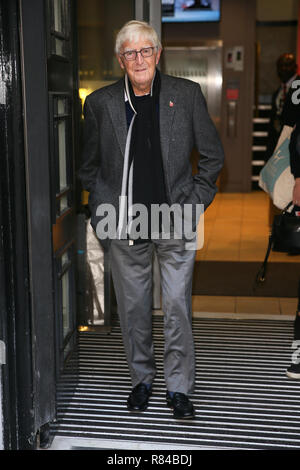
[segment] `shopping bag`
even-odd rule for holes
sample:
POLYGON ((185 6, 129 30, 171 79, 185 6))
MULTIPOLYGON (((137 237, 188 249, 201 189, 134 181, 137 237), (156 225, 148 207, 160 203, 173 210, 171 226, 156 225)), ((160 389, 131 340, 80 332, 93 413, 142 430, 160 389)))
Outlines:
POLYGON ((269 241, 264 261, 260 267, 256 276, 254 288, 260 283, 264 282, 266 277, 267 265, 268 260, 271 250, 275 252, 281 252, 296 255, 300 254, 300 216, 297 215, 297 211, 293 205, 292 200, 289 203, 280 214, 274 216, 271 232, 269 236, 269 241))
POLYGON ((290 163, 289 146, 291 134, 294 128, 289 126, 284 126, 273 154, 262 169, 259 176, 259 185, 264 191, 268 193, 272 200, 274 205, 280 209, 284 209, 293 198, 293 190, 295 181, 290 169, 290 163))

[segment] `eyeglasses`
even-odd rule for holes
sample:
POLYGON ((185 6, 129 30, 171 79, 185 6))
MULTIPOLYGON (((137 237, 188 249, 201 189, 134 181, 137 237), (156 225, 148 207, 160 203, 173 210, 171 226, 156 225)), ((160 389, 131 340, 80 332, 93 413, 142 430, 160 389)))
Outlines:
POLYGON ((126 60, 131 61, 132 61, 136 60, 138 52, 139 53, 141 54, 143 58, 147 58, 152 56, 155 48, 156 49, 157 49, 157 45, 156 47, 145 47, 138 51, 134 50, 126 51, 125 53, 119 54, 124 56, 126 60))

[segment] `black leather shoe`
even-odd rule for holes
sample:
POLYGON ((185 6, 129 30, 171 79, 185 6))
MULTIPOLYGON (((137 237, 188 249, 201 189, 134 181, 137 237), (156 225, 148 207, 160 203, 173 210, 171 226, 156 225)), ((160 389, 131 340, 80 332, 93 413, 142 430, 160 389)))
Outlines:
POLYGON ((152 388, 149 389, 144 383, 140 383, 132 389, 127 401, 127 406, 128 410, 133 411, 143 411, 147 408, 148 404, 149 398, 150 397, 152 392, 152 388))
POLYGON ((195 417, 195 411, 193 405, 185 394, 178 392, 174 392, 173 396, 170 395, 168 390, 166 396, 167 403, 173 410, 173 415, 175 419, 190 419, 195 417))

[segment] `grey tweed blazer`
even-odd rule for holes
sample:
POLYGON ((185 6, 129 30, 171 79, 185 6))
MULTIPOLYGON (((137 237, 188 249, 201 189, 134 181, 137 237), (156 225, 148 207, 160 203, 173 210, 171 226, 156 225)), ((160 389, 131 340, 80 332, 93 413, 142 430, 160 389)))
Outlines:
MULTIPOLYGON (((161 146, 167 197, 170 204, 202 203, 206 209, 212 201, 217 190, 216 181, 223 164, 224 158, 223 149, 216 129, 208 113, 206 103, 199 85, 189 80, 183 79, 161 74, 161 86, 159 108, 161 146), (193 176, 190 158, 191 151, 194 147, 199 151, 198 173, 193 176)), ((90 192, 89 199, 89 205, 92 214, 91 223, 95 230, 99 218, 96 214, 97 206, 102 203, 110 203, 114 205, 118 217, 119 198, 121 191, 124 157, 127 132, 127 125, 124 98, 124 78, 117 82, 95 91, 86 98, 84 109, 84 143, 82 155, 82 162, 78 175, 82 183, 83 188, 90 192)), ((104 248, 108 248, 110 242, 106 240, 101 242, 104 248)))

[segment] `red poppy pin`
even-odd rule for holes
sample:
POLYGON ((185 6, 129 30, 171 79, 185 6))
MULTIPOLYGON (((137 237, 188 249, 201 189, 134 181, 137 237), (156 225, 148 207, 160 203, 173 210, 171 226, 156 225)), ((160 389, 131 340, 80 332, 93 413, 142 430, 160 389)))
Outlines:
POLYGON ((175 106, 174 105, 174 104, 171 100, 169 103, 170 108, 171 107, 175 106))

